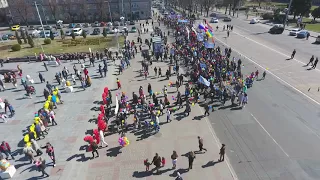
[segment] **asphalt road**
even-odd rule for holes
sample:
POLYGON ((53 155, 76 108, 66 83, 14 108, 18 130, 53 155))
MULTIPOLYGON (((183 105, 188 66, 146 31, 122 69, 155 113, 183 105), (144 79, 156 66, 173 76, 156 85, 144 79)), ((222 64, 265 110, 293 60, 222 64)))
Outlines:
MULTIPOLYGON (((265 33, 268 29, 262 25, 252 25, 233 18, 234 31, 228 39, 225 32, 215 32, 216 43, 220 46, 231 46, 233 50, 232 56, 243 59, 244 65, 243 71, 247 74, 258 69, 262 73, 264 67, 268 69, 267 76, 265 80, 255 82, 252 88, 248 89, 248 105, 243 109, 228 107, 229 103, 222 109, 219 102, 214 103, 218 110, 210 114, 210 121, 221 142, 227 144, 227 155, 232 166, 240 180, 275 179, 283 180, 320 179, 320 158, 317 154, 320 150, 319 95, 317 88, 320 84, 318 79, 319 71, 315 70, 307 71, 307 67, 303 67, 301 63, 306 63, 312 54, 319 56, 320 52, 315 50, 319 47, 310 41, 297 39, 286 35, 272 35, 265 33), (298 49, 296 59, 292 60, 286 60, 286 55, 290 55, 294 48, 298 49)), ((220 28, 223 23, 219 23, 220 28)))

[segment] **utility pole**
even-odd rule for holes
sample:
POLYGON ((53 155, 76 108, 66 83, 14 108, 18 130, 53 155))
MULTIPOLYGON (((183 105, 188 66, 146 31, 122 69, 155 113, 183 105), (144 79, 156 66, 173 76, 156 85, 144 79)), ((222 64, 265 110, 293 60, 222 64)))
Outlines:
POLYGON ((289 15, 292 3, 292 0, 290 0, 287 12, 286 13, 285 20, 283 26, 284 24, 284 29, 288 20, 288 15, 289 15))
MULTIPOLYGON (((37 12, 40 22, 44 35, 45 39, 46 39, 45 31, 43 25, 41 17, 38 9, 38 5, 37 5, 36 1, 34 2, 37 12)), ((44 53, 44 50, 41 44, 42 53, 43 51, 44 53)))

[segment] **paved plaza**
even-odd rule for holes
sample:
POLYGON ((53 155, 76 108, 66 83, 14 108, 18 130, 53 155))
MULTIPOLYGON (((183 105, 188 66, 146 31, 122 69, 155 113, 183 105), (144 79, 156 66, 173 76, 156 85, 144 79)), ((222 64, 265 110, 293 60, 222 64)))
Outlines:
MULTIPOLYGON (((164 80, 165 76, 161 78, 154 77, 153 67, 160 67, 164 73, 168 66, 167 62, 154 62, 150 68, 150 76, 146 79, 139 74, 142 58, 139 52, 131 62, 131 68, 125 69, 123 75, 115 76, 118 72, 113 63, 109 62, 107 78, 100 78, 98 71, 98 64, 103 62, 98 61, 94 67, 88 67, 89 74, 92 78, 92 86, 83 91, 78 80, 74 93, 62 93, 63 104, 56 109, 56 116, 57 126, 50 127, 49 133, 46 138, 38 141, 39 145, 44 145, 48 141, 54 146, 57 166, 53 167, 50 159, 46 154, 42 154, 49 166, 45 169, 50 175, 49 179, 80 179, 110 180, 145 179, 149 180, 158 179, 174 179, 179 171, 184 179, 203 179, 226 180, 236 179, 228 161, 218 163, 220 143, 216 136, 207 118, 197 118, 203 114, 202 108, 197 105, 193 106, 189 117, 183 117, 184 107, 172 115, 173 122, 167 123, 165 115, 160 117, 161 127, 160 132, 146 138, 139 133, 131 130, 126 134, 131 143, 119 153, 118 133, 106 133, 105 139, 109 146, 98 150, 101 157, 90 159, 92 152, 86 152, 85 148, 87 143, 82 139, 98 126, 94 123, 99 112, 95 110, 100 106, 97 102, 101 101, 101 95, 105 86, 111 89, 116 89, 116 78, 118 77, 122 85, 121 91, 116 90, 112 91, 113 99, 117 93, 124 92, 131 98, 132 91, 137 93, 140 86, 146 91, 149 82, 152 86, 153 91, 160 92, 164 85, 168 85, 169 81, 176 82, 176 76, 172 76, 169 80, 164 80), (161 167, 160 175, 145 171, 143 161, 147 158, 151 161, 156 152, 162 157, 165 157, 167 161, 165 167, 161 167), (183 156, 190 151, 198 151, 197 135, 204 139, 204 146, 209 150, 205 153, 196 155, 193 169, 188 172, 188 158, 183 156), (170 156, 173 150, 177 151, 178 155, 177 169, 173 171, 170 156)), ((1 98, 9 100, 16 110, 16 115, 6 123, 0 123, 0 132, 2 139, 10 143, 17 159, 9 161, 18 169, 13 179, 39 179, 42 173, 23 156, 22 149, 24 145, 23 136, 28 126, 32 124, 34 113, 43 106, 44 98, 42 93, 46 83, 39 83, 38 73, 41 72, 49 83, 58 84, 54 79, 55 73, 66 67, 73 73, 73 64, 80 68, 76 61, 71 62, 67 61, 56 67, 49 67, 48 73, 41 63, 20 63, 24 76, 29 75, 34 79, 37 92, 31 99, 26 98, 23 86, 19 85, 17 89, 12 88, 12 84, 6 84, 7 91, 1 92, 1 98)), ((176 88, 168 87, 169 97, 176 96, 176 88)), ((16 68, 16 63, 5 64, 4 68, 16 68)), ((137 34, 129 34, 128 40, 137 40, 137 34)), ((150 34, 142 34, 141 39, 150 38, 150 34)), ((129 125, 134 121, 132 114, 128 119, 129 125)), ((180 91, 184 92, 184 87, 180 87, 180 91)))

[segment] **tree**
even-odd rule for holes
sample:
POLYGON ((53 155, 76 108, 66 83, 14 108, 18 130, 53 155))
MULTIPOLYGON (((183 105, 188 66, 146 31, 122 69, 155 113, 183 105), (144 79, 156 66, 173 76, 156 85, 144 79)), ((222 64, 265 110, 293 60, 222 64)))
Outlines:
POLYGON ((215 0, 204 0, 202 1, 203 3, 203 7, 206 13, 207 18, 209 15, 210 8, 214 6, 215 2, 215 0))
POLYGON ((83 38, 85 39, 87 36, 86 31, 83 30, 82 33, 83 38))
POLYGON ((72 39, 75 39, 75 35, 73 31, 71 31, 71 35, 72 39))
POLYGON ((60 33, 61 39, 64 39, 65 37, 64 31, 61 29, 60 28, 60 33))
POLYGON ((104 37, 107 37, 107 29, 105 28, 103 28, 103 33, 102 33, 104 37))
POLYGON ((106 11, 107 13, 106 8, 107 10, 106 3, 108 2, 104 2, 107 0, 96 0, 97 10, 97 12, 99 16, 100 21, 104 21, 106 18, 106 11))
POLYGON ((57 14, 58 6, 57 1, 53 0, 49 0, 48 2, 51 13, 54 18, 55 21, 57 21, 57 14))
POLYGON ((20 31, 21 37, 24 41, 24 43, 27 43, 26 32, 25 31, 21 29, 20 31))
POLYGON ((316 18, 320 18, 320 6, 316 8, 312 11, 311 15, 313 16, 313 20, 314 22, 316 18))
POLYGON ((24 0, 16 0, 15 2, 16 6, 14 7, 19 15, 25 23, 25 24, 29 25, 28 22, 28 17, 30 17, 32 15, 33 11, 32 6, 31 6, 24 0))
POLYGON ((28 39, 28 43, 32 49, 35 45, 34 42, 31 36, 29 34, 27 38, 28 39))
POLYGON ((296 16, 303 16, 309 14, 312 4, 312 0, 294 0, 292 1, 291 10, 292 14, 293 12, 294 18, 295 20, 296 16))
POLYGON ((54 40, 54 35, 52 31, 50 29, 50 39, 53 40, 54 40))
POLYGON ((22 43, 21 38, 18 32, 19 31, 15 31, 15 35, 18 43, 21 45, 22 43))

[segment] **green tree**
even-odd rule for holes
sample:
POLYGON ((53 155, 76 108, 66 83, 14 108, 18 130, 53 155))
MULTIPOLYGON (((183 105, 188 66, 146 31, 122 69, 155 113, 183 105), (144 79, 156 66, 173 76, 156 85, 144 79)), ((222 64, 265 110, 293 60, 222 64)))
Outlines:
POLYGON ((53 40, 54 40, 54 35, 52 31, 50 29, 50 39, 53 40))
POLYGON ((293 12, 294 18, 295 20, 296 16, 304 16, 309 14, 312 4, 312 0, 294 0, 292 1, 291 10, 292 14, 293 12))
POLYGON ((316 18, 320 18, 320 6, 316 8, 311 12, 311 15, 313 16, 313 20, 314 22, 316 18))
POLYGON ((18 43, 19 44, 21 45, 22 43, 21 38, 18 32, 19 31, 15 31, 15 35, 18 43))
POLYGON ((84 39, 88 36, 87 35, 85 31, 83 30, 81 35, 82 35, 84 39))
POLYGON ((21 30, 20 31, 21 37, 24 41, 25 45, 27 43, 26 32, 27 31, 21 30))
POLYGON ((103 28, 103 33, 102 33, 104 37, 107 37, 107 29, 105 28, 103 28))
POLYGON ((28 43, 32 49, 35 45, 34 42, 31 36, 28 35, 27 39, 28 41, 28 43))
POLYGON ((65 34, 63 30, 61 29, 60 28, 60 33, 61 39, 64 39, 65 38, 65 34))
POLYGON ((72 39, 75 39, 75 35, 72 29, 71 34, 72 39))

